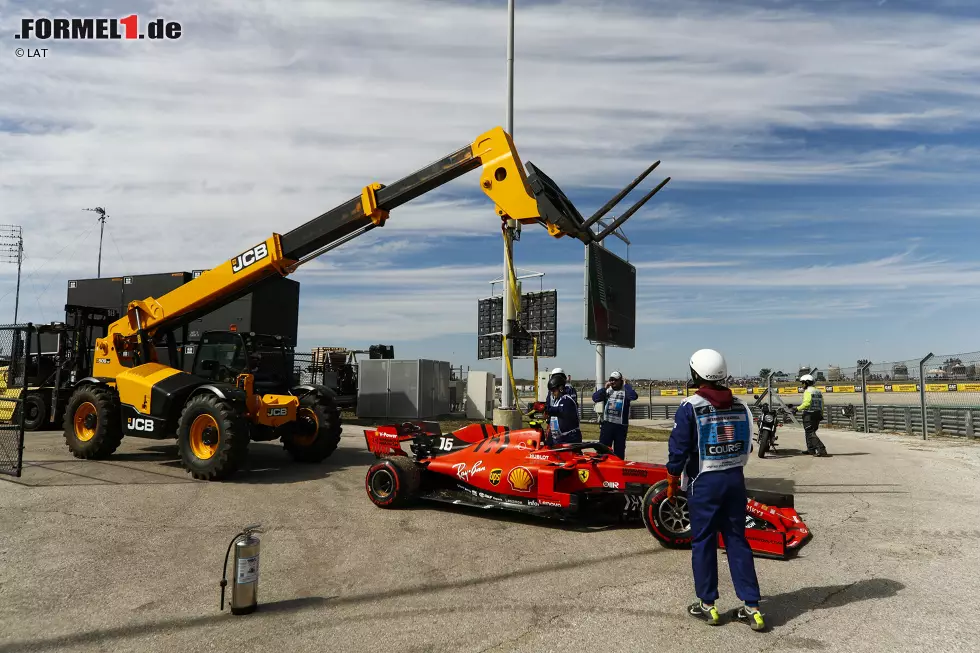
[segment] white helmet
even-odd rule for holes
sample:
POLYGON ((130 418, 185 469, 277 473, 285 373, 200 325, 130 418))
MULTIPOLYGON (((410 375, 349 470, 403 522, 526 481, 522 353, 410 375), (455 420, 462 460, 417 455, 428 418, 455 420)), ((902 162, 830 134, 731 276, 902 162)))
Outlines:
POLYGON ((803 382, 808 382, 812 383, 814 382, 814 378, 813 376, 809 374, 805 374, 800 377, 800 381, 803 382))
POLYGON ((690 369, 702 379, 708 381, 721 381, 727 379, 727 364, 722 354, 717 351, 710 349, 702 349, 695 352, 690 359, 690 369))
POLYGON ((550 376, 553 376, 559 374, 564 374, 564 372, 562 368, 558 367, 556 368, 555 368, 551 371, 550 376))

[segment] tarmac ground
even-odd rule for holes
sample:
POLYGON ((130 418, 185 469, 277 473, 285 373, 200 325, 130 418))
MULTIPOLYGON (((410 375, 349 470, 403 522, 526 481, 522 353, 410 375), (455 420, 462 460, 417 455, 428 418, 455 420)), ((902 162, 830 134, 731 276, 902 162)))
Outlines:
MULTIPOLYGON (((980 640, 971 610, 980 575, 980 446, 964 439, 929 440, 831 430, 820 432, 832 457, 802 455, 803 432, 790 426, 779 429, 780 454, 767 460, 753 457, 746 471, 754 487, 791 492, 814 538, 790 561, 755 559, 771 631, 757 634, 738 622, 712 628, 684 614, 694 595, 689 551, 662 548, 643 527, 591 529, 532 518, 434 504, 403 510, 376 509, 364 492, 364 473, 375 458, 366 451, 361 428, 348 426, 339 450, 321 465, 293 465, 277 443, 252 444, 248 471, 223 484, 193 481, 178 465, 174 441, 127 439, 109 461, 80 461, 70 457, 58 432, 27 433, 23 477, 0 477, 0 653, 108 651, 405 651, 649 651, 676 648, 713 651, 978 651, 980 640), (221 567, 229 541, 244 525, 262 523, 258 612, 241 617, 219 610, 221 567)), ((630 459, 663 462, 665 442, 631 442, 626 451, 630 459)), ((721 608, 737 607, 725 556, 719 556, 721 608)))

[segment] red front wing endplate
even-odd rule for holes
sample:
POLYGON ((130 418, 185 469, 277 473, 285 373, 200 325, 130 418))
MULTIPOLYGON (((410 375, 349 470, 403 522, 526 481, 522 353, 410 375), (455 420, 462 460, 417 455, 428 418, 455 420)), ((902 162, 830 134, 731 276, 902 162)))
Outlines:
MULTIPOLYGON (((811 537, 811 534, 795 509, 791 507, 774 507, 749 498, 746 507, 746 513, 754 522, 763 522, 764 528, 746 527, 745 534, 753 553, 758 556, 775 558, 785 560, 811 537)), ((725 549, 724 538, 719 534, 718 541, 719 548, 725 549)))

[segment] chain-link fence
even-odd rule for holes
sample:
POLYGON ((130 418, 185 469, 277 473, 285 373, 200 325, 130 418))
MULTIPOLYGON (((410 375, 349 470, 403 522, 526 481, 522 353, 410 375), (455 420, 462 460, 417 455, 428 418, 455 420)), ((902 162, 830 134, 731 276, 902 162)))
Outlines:
POLYGON ((980 407, 980 352, 956 354, 931 354, 921 360, 923 389, 922 418, 926 425, 925 430, 926 434, 945 435, 972 435, 975 423, 980 425, 980 410, 973 410, 980 407))
MULTIPOLYGON (((812 374, 825 400, 825 425, 871 432, 896 432, 914 434, 927 438, 930 434, 975 437, 975 425, 980 426, 980 351, 964 354, 930 354, 921 357, 883 362, 860 359, 852 366, 807 367, 796 365, 763 368, 756 374, 733 376, 727 382, 734 392, 752 405, 759 396, 765 401, 788 406, 798 405, 802 398, 803 389, 799 382, 801 374, 812 374)), ((633 404, 637 415, 648 413, 658 418, 663 411, 660 406, 675 405, 694 392, 683 380, 642 379, 631 382, 641 398, 633 404), (640 408, 642 404, 654 405, 653 409, 640 408)), ((573 384, 578 392, 583 415, 592 416, 591 396, 593 385, 587 381, 573 384)))
POLYGON ((293 384, 322 384, 323 378, 323 365, 322 361, 314 361, 314 357, 313 353, 295 352, 292 355, 292 366, 293 384))
POLYGON ((20 477, 22 467, 25 412, 23 408, 23 395, 26 388, 30 371, 28 367, 31 338, 27 335, 34 330, 31 325, 0 325, 0 473, 20 477))

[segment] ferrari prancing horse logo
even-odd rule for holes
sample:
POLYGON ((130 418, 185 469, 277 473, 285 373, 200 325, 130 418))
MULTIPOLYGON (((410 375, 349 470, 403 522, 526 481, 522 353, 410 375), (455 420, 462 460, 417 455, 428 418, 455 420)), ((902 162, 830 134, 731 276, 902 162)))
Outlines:
POLYGON ((584 485, 588 480, 590 475, 590 471, 586 469, 579 469, 578 474, 579 479, 584 485))

